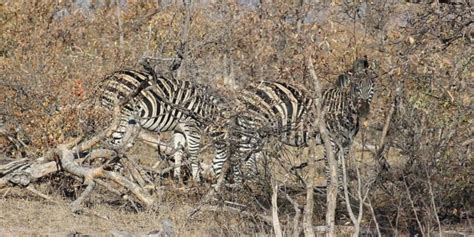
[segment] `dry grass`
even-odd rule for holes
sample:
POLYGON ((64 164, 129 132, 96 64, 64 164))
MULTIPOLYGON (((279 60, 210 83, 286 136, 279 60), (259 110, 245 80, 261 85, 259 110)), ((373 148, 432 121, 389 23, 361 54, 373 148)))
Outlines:
MULTIPOLYGON (((184 196, 179 195, 170 197, 154 211, 134 212, 118 206, 103 204, 91 204, 86 208, 84 213, 79 215, 72 213, 67 205, 68 201, 64 200, 59 196, 53 196, 54 200, 60 200, 56 204, 41 199, 22 190, 15 189, 9 191, 8 195, 0 200, 0 232, 3 236, 34 235, 47 235, 62 236, 76 232, 87 235, 100 235, 109 234, 113 231, 124 231, 135 234, 144 234, 161 229, 161 221, 168 219, 173 223, 177 234, 181 236, 199 236, 211 234, 217 235, 223 231, 219 226, 223 224, 218 218, 225 218, 228 231, 237 233, 238 227, 238 218, 223 214, 218 217, 212 213, 204 213, 186 227, 186 214, 193 208, 193 204, 184 196)), ((1 190, 3 194, 7 190, 1 190)))
MULTIPOLYGON (((409 180, 417 208, 427 226, 432 227, 434 222, 426 190, 427 181, 432 182, 439 211, 445 217, 446 225, 463 222, 472 217, 472 173, 473 161, 471 140, 473 135, 472 57, 469 52, 472 31, 454 32, 462 22, 463 16, 452 22, 434 13, 456 13, 444 6, 410 4, 405 2, 384 4, 380 0, 367 7, 366 17, 353 23, 344 12, 360 6, 337 4, 319 9, 307 3, 301 10, 326 15, 313 24, 304 24, 298 33, 293 20, 295 9, 287 0, 255 9, 246 8, 233 3, 194 7, 188 42, 188 59, 180 77, 215 86, 225 91, 224 78, 233 77, 240 86, 258 80, 285 80, 302 86, 308 85, 303 57, 309 53, 315 59, 317 72, 324 85, 332 83, 335 77, 349 68, 354 58, 365 54, 375 64, 379 75, 376 94, 366 133, 368 144, 377 144, 387 111, 400 85, 403 90, 388 139, 391 150, 385 157, 393 170, 391 183, 403 188, 402 178, 409 180), (463 36, 446 47, 439 38, 445 35, 463 36), (409 14, 414 22, 401 27, 409 14), (433 11, 426 19, 415 15, 433 11), (432 164, 433 156, 439 156, 439 163, 432 164), (455 130, 452 137, 445 136, 455 130)), ((26 147, 15 148, 4 136, 0 136, 0 157, 40 157, 46 150, 80 135, 89 136, 95 131, 99 116, 74 108, 81 103, 89 103, 96 95, 95 89, 105 75, 115 70, 125 68, 139 68, 138 61, 145 54, 161 57, 175 57, 175 49, 181 44, 185 9, 181 6, 156 6, 155 2, 129 1, 127 7, 121 9, 122 33, 118 26, 115 4, 85 10, 70 1, 7 1, 0 3, 1 34, 0 45, 0 122, 6 121, 5 128, 18 139, 26 142, 26 147), (58 12, 65 9, 69 12, 58 19, 58 12)), ((159 228, 161 220, 168 218, 174 223, 179 235, 227 235, 260 233, 268 235, 272 231, 258 220, 226 212, 202 212, 186 226, 186 215, 197 203, 207 186, 189 190, 177 188, 168 180, 163 181, 164 188, 154 194, 160 205, 155 209, 136 213, 129 203, 103 190, 98 189, 87 203, 86 210, 110 218, 106 220, 90 214, 73 215, 66 205, 73 200, 56 184, 57 190, 51 190, 49 179, 36 188, 60 203, 51 204, 23 189, 0 190, 0 233, 10 235, 54 234, 62 235, 76 231, 85 234, 106 234, 113 230, 125 230, 135 233, 145 233, 159 228)), ((388 232, 396 229, 406 233, 417 229, 405 191, 383 191, 377 187, 373 197, 378 218, 388 232)), ((307 150, 268 147, 269 153, 278 151, 269 167, 279 182, 299 188, 303 185, 293 176, 288 176, 288 168, 307 160, 307 150)), ((263 214, 269 197, 268 173, 252 191, 222 193, 227 199, 247 204, 250 210, 263 214), (264 207, 256 208, 254 197, 260 199, 264 207)), ((359 164, 365 179, 378 172, 376 163, 369 151, 363 154, 355 147, 355 158, 350 165, 359 164)), ((138 144, 131 152, 143 164, 150 165, 156 162, 156 151, 138 144)), ((282 224, 293 216, 292 206, 280 197, 282 224)), ((82 185, 58 175, 76 194, 82 191, 82 185)), ((318 165, 317 185, 325 183, 322 160, 318 165)), ((212 158, 212 149, 206 149, 202 157, 208 164, 212 158)), ((322 197, 316 211, 322 216, 324 201, 322 197)), ((300 192, 295 198, 301 204, 305 202, 300 192)), ((307 170, 303 169, 300 174, 305 179, 307 170)), ((368 215, 364 220, 369 226, 371 219, 368 215)))

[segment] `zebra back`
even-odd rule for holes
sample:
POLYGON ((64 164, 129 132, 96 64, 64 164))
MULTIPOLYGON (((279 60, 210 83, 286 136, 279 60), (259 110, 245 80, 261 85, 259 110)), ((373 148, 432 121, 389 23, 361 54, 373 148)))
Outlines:
POLYGON ((263 81, 257 85, 253 85, 246 89, 243 93, 241 100, 246 107, 248 114, 266 126, 270 126, 275 131, 286 131, 294 129, 301 124, 301 118, 307 113, 313 102, 301 88, 286 83, 273 81, 263 81))
MULTIPOLYGON (((150 74, 132 70, 121 70, 112 73, 108 75, 101 81, 99 89, 99 100, 100 104, 108 109, 113 109, 113 107, 117 105, 125 98, 130 97, 136 97, 135 93, 140 92, 142 97, 144 93, 143 90, 150 86, 151 75, 150 74)), ((125 109, 131 111, 135 108, 132 108, 132 103, 125 105, 125 109)), ((135 98, 132 98, 133 102, 135 98)))

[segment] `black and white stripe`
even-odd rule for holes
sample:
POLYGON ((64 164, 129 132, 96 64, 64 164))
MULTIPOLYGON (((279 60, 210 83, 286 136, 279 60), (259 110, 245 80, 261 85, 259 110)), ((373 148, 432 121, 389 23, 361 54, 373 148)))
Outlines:
MULTIPOLYGON (((125 135, 129 130, 130 126, 136 123, 143 129, 159 132, 173 131, 173 145, 176 150, 185 149, 190 157, 193 179, 199 182, 199 161, 198 156, 201 146, 201 135, 206 129, 211 121, 215 120, 219 115, 218 98, 210 94, 204 87, 188 81, 159 77, 149 72, 143 72, 132 70, 121 70, 113 73, 106 77, 101 87, 100 103, 110 110, 124 98, 131 95, 139 90, 139 93, 124 106, 121 112, 122 116, 120 126, 112 135, 112 143, 119 146, 127 145, 122 143, 125 135)), ((174 169, 174 176, 179 178, 180 172, 179 164, 182 163, 179 156, 175 162, 179 165, 174 169)))
MULTIPOLYGON (((286 83, 264 81, 245 90, 240 97, 239 102, 246 108, 236 116, 230 128, 231 160, 231 166, 235 169, 233 174, 238 174, 240 164, 244 161, 255 158, 255 154, 259 154, 268 137, 275 137, 283 143, 290 146, 301 147, 308 146, 310 139, 315 139, 317 144, 322 144, 318 128, 310 126, 318 115, 314 111, 312 98, 308 91, 286 83)), ((368 64, 366 59, 356 60, 352 71, 338 78, 335 85, 323 91, 322 105, 325 112, 326 126, 331 138, 331 143, 335 148, 335 141, 342 144, 345 152, 349 150, 353 140, 359 130, 359 118, 367 114, 374 91, 374 81, 365 74, 368 64)), ((215 159, 214 164, 214 170, 220 169, 225 159, 219 160, 215 159)))

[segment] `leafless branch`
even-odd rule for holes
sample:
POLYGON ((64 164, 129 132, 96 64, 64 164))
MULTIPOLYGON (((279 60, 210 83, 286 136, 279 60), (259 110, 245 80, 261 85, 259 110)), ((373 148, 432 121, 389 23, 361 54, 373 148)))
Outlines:
POLYGON ((287 200, 293 205, 295 211, 295 215, 293 219, 293 225, 292 230, 293 228, 293 232, 292 236, 294 237, 296 237, 300 236, 299 220, 301 215, 301 212, 299 204, 294 200, 292 199, 288 193, 284 192, 285 195, 287 200))
POLYGON ((54 200, 49 196, 45 194, 42 193, 33 187, 34 186, 28 185, 30 186, 26 187, 27 190, 35 194, 48 201, 53 203, 58 204, 58 202, 54 200))
MULTIPOLYGON (((326 223, 329 229, 328 235, 334 236, 335 230, 335 213, 337 197, 338 178, 337 177, 337 163, 334 154, 334 152, 329 142, 325 142, 324 144, 328 161, 329 170, 330 178, 327 190, 327 204, 326 219, 326 223)), ((307 66, 311 75, 316 95, 315 99, 316 114, 319 115, 318 127, 321 134, 322 139, 325 141, 330 141, 329 136, 325 126, 324 115, 321 105, 321 100, 322 96, 321 89, 313 64, 311 57, 307 57, 307 66)), ((314 236, 313 228, 308 229, 310 227, 306 223, 307 229, 306 234, 310 236, 314 236)), ((313 192, 313 189, 310 190, 313 192)), ((305 211, 306 214, 306 208, 305 211)))
POLYGON ((404 181, 403 181, 407 195, 408 198, 413 212, 415 216, 415 218, 419 228, 423 235, 424 235, 425 232, 424 231, 423 225, 422 225, 417 211, 413 200, 412 197, 409 187, 406 180, 405 176, 403 176, 404 181))
POLYGON ((282 237, 283 236, 281 228, 281 226, 278 215, 278 206, 277 202, 278 196, 278 189, 279 191, 278 183, 277 185, 276 182, 272 184, 272 196, 271 200, 272 206, 272 222, 275 235, 275 236, 280 237, 282 237))

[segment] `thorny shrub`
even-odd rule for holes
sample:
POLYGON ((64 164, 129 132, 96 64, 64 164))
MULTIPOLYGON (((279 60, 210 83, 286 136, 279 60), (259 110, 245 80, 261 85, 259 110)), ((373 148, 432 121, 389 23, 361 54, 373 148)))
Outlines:
MULTIPOLYGON (((472 103, 472 44, 473 38, 472 11, 468 1, 454 4, 448 3, 413 4, 403 1, 334 1, 330 4, 305 1, 244 4, 238 2, 226 3, 195 3, 188 10, 184 4, 164 4, 130 1, 123 5, 97 1, 84 6, 70 1, 7 1, 1 4, 2 33, 0 43, 0 63, 2 71, 0 86, 0 114, 7 130, 25 144, 8 150, 8 156, 37 156, 49 148, 81 135, 92 135, 97 129, 98 124, 106 124, 98 113, 77 105, 90 105, 97 96, 96 86, 106 74, 122 68, 140 68, 138 61, 144 56, 152 56, 165 60, 174 57, 177 49, 184 49, 184 62, 177 77, 211 85, 217 89, 234 93, 229 84, 241 88, 250 81, 271 80, 284 80, 311 88, 305 62, 306 55, 313 57, 319 78, 324 84, 333 83, 336 76, 348 69, 355 58, 366 54, 377 74, 377 90, 367 124, 360 129, 365 136, 362 142, 377 147, 383 125, 391 104, 396 102, 396 110, 392 118, 383 157, 391 167, 384 171, 373 158, 371 162, 355 159, 370 171, 362 179, 367 180, 375 176, 379 180, 370 195, 376 214, 384 230, 393 229, 415 233, 428 230, 435 225, 437 215, 443 224, 458 223, 472 216, 473 191, 472 174, 472 138, 473 134, 472 103), (414 212, 422 219, 422 227, 416 224, 414 212), (185 24, 188 15, 189 27, 185 24)), ((272 191, 266 179, 261 190, 272 191)), ((371 159, 376 156, 370 152, 364 151, 371 159)))

